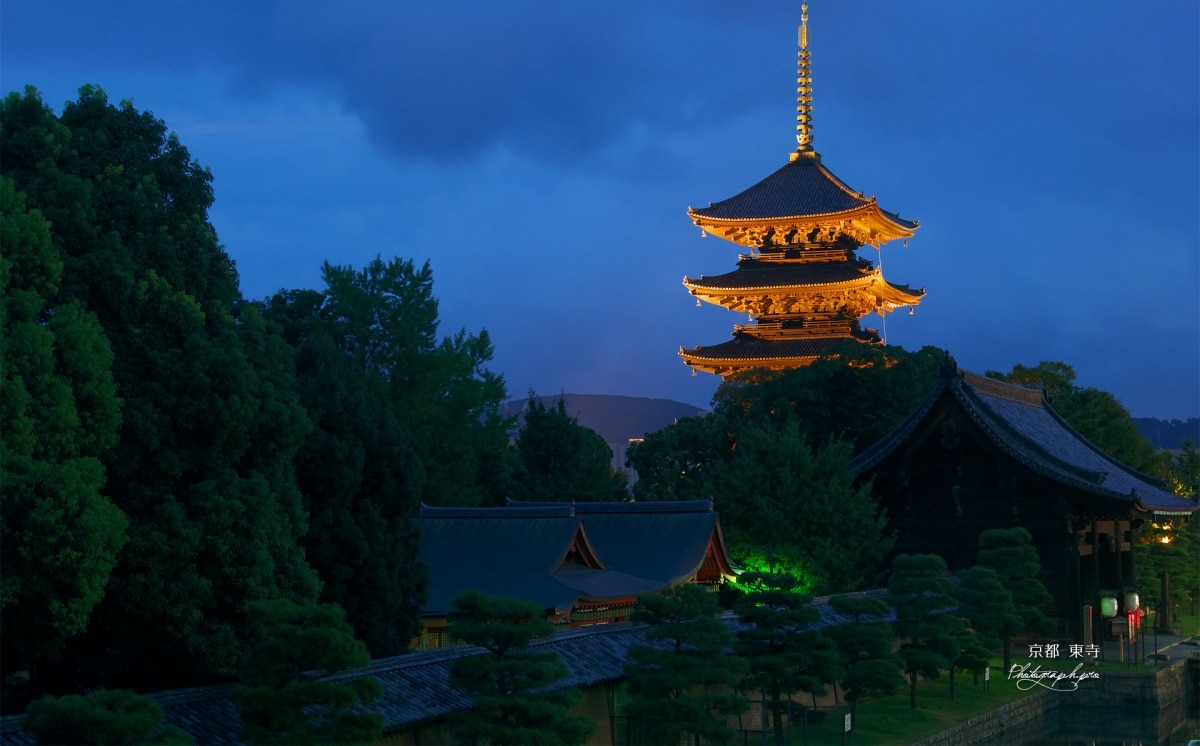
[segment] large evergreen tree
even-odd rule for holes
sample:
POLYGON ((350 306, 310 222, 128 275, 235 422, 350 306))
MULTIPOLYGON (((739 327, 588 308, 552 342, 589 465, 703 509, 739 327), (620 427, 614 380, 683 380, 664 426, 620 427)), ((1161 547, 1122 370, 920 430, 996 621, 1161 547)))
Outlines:
POLYGON ((4 673, 32 666, 35 672, 40 661, 57 657, 66 639, 82 631, 104 590, 126 537, 127 519, 105 493, 105 471, 100 459, 115 444, 120 423, 119 401, 112 375, 113 353, 98 320, 77 301, 59 302, 63 263, 58 250, 51 242, 49 225, 37 210, 30 210, 10 179, 0 176, 0 330, 3 334, 0 355, 0 556, 0 638, 4 673))
POLYGON ((561 397, 554 407, 547 407, 537 398, 530 396, 524 413, 524 421, 516 445, 516 487, 522 499, 537 501, 615 501, 627 498, 623 474, 612 469, 612 451, 599 434, 579 424, 577 419, 567 413, 565 402, 561 397))
POLYGON ((85 86, 57 117, 33 90, 7 96, 0 112, 0 169, 51 224, 50 237, 64 265, 55 303, 73 303, 97 316, 112 352, 112 374, 124 406, 118 441, 100 455, 107 477, 103 492, 129 518, 128 540, 85 632, 72 641, 60 670, 75 684, 78 672, 89 668, 102 678, 151 688, 233 674, 249 643, 241 608, 252 599, 282 597, 312 599, 318 584, 296 541, 306 527, 291 462, 309 423, 295 395, 288 352, 242 304, 233 263, 218 243, 206 213, 212 203, 211 177, 161 121, 125 102, 114 107, 100 89, 85 86))
POLYGON ((857 704, 867 697, 892 695, 905 683, 902 673, 903 661, 892 652, 893 633, 890 625, 883 620, 888 612, 888 604, 877 598, 838 595, 830 598, 829 605, 842 613, 853 616, 853 622, 829 627, 824 633, 836 643, 843 675, 841 683, 846 701, 850 704, 852 715, 857 717, 857 704))

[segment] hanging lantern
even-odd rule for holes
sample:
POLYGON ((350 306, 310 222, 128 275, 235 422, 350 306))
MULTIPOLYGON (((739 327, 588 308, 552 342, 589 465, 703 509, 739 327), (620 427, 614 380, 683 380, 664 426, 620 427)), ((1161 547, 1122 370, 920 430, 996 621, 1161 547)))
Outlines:
POLYGON ((1126 592, 1124 595, 1124 607, 1126 612, 1133 612, 1139 609, 1139 595, 1135 592, 1126 592))
POLYGON ((1101 597, 1100 604, 1101 616, 1105 618, 1116 618, 1118 607, 1117 599, 1115 596, 1107 595, 1101 597))

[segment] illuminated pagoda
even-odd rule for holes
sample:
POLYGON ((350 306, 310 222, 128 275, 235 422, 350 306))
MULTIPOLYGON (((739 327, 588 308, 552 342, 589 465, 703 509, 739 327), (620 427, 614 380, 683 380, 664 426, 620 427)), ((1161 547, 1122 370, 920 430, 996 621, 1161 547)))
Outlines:
POLYGON ((925 292, 885 281, 880 267, 858 257, 855 250, 866 244, 877 249, 890 240, 911 238, 919 224, 882 209, 874 197, 864 197, 828 170, 813 147, 810 55, 807 34, 807 8, 804 4, 799 32, 797 122, 798 148, 783 167, 750 188, 726 200, 698 209, 689 208, 688 214, 700 229, 751 250, 739 256, 737 270, 717 276, 684 279, 684 285, 696 299, 748 314, 752 323, 735 325, 732 339, 720 344, 679 350, 681 356, 690 367, 725 376, 750 368, 786 369, 808 365, 831 345, 850 339, 873 343, 881 341, 876 331, 860 328, 859 319, 872 312, 881 314, 918 304, 925 292))

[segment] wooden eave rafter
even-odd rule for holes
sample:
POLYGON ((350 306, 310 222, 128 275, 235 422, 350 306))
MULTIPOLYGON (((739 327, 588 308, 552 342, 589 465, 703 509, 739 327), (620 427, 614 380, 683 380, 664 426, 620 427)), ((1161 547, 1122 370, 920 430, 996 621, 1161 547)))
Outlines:
POLYGON ((803 306, 802 298, 824 296, 821 302, 827 304, 831 293, 842 299, 841 306, 860 317, 873 312, 884 313, 903 307, 919 305, 924 292, 914 292, 887 282, 883 277, 880 268, 876 267, 858 277, 847 281, 798 285, 790 284, 722 288, 698 284, 686 276, 682 282, 690 294, 705 302, 731 310, 758 315, 766 315, 765 304, 768 299, 788 299, 797 301, 794 305, 803 306))
POLYGON ((876 198, 872 197, 867 204, 845 211, 825 214, 751 218, 713 218, 697 214, 693 208, 687 212, 697 226, 708 232, 742 246, 756 248, 761 246, 765 235, 770 231, 778 237, 794 232, 806 237, 816 231, 820 240, 831 242, 841 235, 848 236, 859 243, 877 248, 891 240, 911 238, 916 230, 894 222, 878 205, 876 198))

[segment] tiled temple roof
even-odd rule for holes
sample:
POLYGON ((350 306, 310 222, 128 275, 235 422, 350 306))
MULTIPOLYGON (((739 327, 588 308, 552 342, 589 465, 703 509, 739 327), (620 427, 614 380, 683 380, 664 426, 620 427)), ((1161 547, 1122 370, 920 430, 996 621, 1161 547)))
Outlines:
POLYGON ((733 271, 715 276, 703 276, 698 279, 687 279, 691 285, 704 288, 735 289, 821 285, 854 282, 870 276, 874 271, 867 269, 861 269, 848 262, 830 262, 795 264, 756 262, 747 262, 733 271))
POLYGON ((959 370, 949 357, 935 391, 894 430, 851 461, 850 468, 856 474, 865 474, 902 446, 921 426, 940 400, 949 397, 976 424, 993 444, 1032 470, 1061 484, 1087 494, 1127 503, 1131 508, 1162 515, 1186 515, 1197 511, 1197 503, 1168 492, 1160 481, 1131 469, 1089 442, 1053 411, 1040 392, 959 370))
POLYGON ((681 355, 699 360, 712 361, 768 361, 795 358, 816 358, 828 348, 836 344, 848 341, 853 337, 833 337, 817 336, 786 339, 764 339, 742 333, 736 335, 730 340, 716 345, 698 346, 689 350, 681 350, 681 355))
POLYGON ((526 598, 561 614, 580 600, 597 601, 630 598, 689 580, 701 566, 715 534, 721 553, 726 555, 720 535, 718 516, 707 502, 690 502, 671 510, 645 510, 640 503, 609 503, 603 509, 587 503, 513 503, 501 508, 424 508, 416 525, 421 535, 421 561, 430 568, 429 597, 422 614, 441 617, 453 610, 453 598, 470 589, 494 595, 526 598), (597 559, 599 567, 561 564, 575 541, 584 541, 597 559))
MULTIPOLYGON (((690 213, 706 218, 720 220, 753 220, 828 215, 851 211, 875 204, 875 198, 866 198, 848 186, 824 166, 817 157, 798 157, 753 186, 730 198, 703 208, 693 208, 690 213)), ((907 230, 915 230, 918 224, 886 211, 879 210, 888 220, 907 230)))
MULTIPOLYGON (((450 684, 450 669, 455 659, 480 652, 476 647, 460 646, 375 660, 367 666, 340 674, 336 679, 372 675, 382 684, 382 694, 372 707, 384 715, 384 735, 391 735, 424 723, 440 720, 454 711, 472 706, 471 698, 450 684)), ((556 687, 590 687, 625 679, 624 667, 630 646, 651 644, 666 647, 670 641, 646 642, 644 626, 619 623, 572 629, 533 643, 533 648, 557 653, 569 673, 556 687)), ((222 685, 158 693, 151 696, 164 707, 167 722, 188 732, 198 744, 239 744, 240 718, 231 697, 234 685, 222 685)), ((0 717, 0 746, 35 745, 33 735, 21 729, 24 715, 0 717)), ((816 628, 853 621, 851 617, 835 611, 823 598, 813 601, 821 619, 811 625, 816 628)), ((745 627, 730 614, 720 618, 736 631, 745 627)), ((884 590, 849 595, 884 598, 884 590)))

